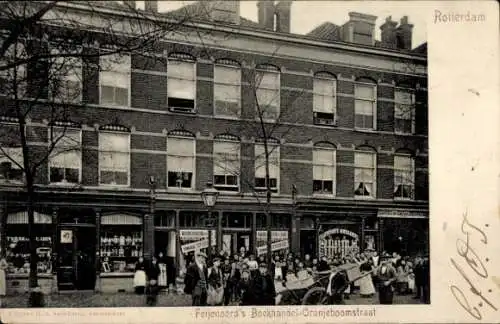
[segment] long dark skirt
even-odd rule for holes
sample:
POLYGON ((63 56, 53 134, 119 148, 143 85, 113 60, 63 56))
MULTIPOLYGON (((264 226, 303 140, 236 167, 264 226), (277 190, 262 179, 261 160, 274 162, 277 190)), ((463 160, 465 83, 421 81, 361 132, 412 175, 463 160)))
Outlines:
POLYGON ((393 304, 393 298, 394 294, 393 290, 391 286, 380 286, 379 289, 379 300, 380 304, 393 304))

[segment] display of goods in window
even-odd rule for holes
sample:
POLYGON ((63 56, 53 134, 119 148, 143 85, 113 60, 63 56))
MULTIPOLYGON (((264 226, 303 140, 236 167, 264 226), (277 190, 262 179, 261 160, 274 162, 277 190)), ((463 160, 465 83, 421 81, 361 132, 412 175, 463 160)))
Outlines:
MULTIPOLYGON (((30 254, 29 243, 29 238, 24 236, 15 236, 13 237, 7 237, 6 259, 8 264, 8 272, 18 274, 29 274, 30 270, 29 261, 30 254)), ((38 260, 37 265, 37 273, 52 273, 52 238, 49 236, 37 236, 35 239, 37 256, 38 260)))
POLYGON ((139 231, 127 231, 112 229, 105 229, 102 234, 101 239, 100 255, 103 262, 101 269, 105 272, 124 272, 133 271, 137 259, 143 255, 142 233, 139 231))

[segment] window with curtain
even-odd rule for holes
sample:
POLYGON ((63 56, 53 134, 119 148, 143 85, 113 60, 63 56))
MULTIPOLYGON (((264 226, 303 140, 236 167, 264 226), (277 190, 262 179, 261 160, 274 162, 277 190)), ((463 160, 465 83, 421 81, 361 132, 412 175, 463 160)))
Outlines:
POLYGON ((415 125, 415 97, 414 93, 410 90, 406 89, 396 89, 394 94, 395 98, 394 99, 395 103, 394 108, 394 126, 395 132, 401 133, 405 133, 409 134, 414 133, 415 125))
POLYGON ((167 72, 168 79, 167 84, 168 105, 171 110, 176 111, 176 110, 181 111, 192 112, 195 108, 196 86, 196 76, 195 61, 183 60, 170 58, 168 61, 167 72))
POLYGON ((330 74, 320 73, 315 76, 313 84, 313 115, 315 124, 331 125, 335 123, 336 111, 336 80, 330 74))
POLYGON ((357 83, 355 86, 355 128, 366 129, 375 129, 376 109, 376 84, 371 84, 357 83))
POLYGON ((169 136, 167 139, 167 168, 168 172, 167 184, 169 188, 179 188, 190 189, 194 188, 195 155, 195 137, 183 137, 169 136))
MULTIPOLYGON (((255 191, 266 191, 268 186, 266 179, 266 159, 265 148, 264 144, 255 144, 255 155, 254 159, 255 163, 255 191)), ((269 186, 272 192, 277 192, 278 190, 279 179, 280 169, 280 152, 279 145, 272 143, 268 143, 268 149, 269 155, 268 159, 269 173, 269 186)))
POLYGON ((237 66, 216 64, 214 67, 214 96, 215 114, 221 116, 239 117, 241 113, 241 69, 237 66))
POLYGON ((101 132, 99 135, 99 163, 100 185, 113 185, 128 186, 130 183, 130 134, 126 133, 101 132))
POLYGON ((335 152, 334 148, 320 147, 315 147, 313 151, 313 192, 317 194, 321 194, 334 195, 335 193, 336 164, 335 152))
MULTIPOLYGON (((21 98, 26 95, 27 83, 27 64, 19 64, 12 68, 0 71, 0 80, 1 84, 0 91, 7 96, 14 96, 15 92, 17 92, 17 96, 21 98)), ((0 57, 1 65, 6 65, 15 63, 20 61, 20 60, 28 58, 28 54, 25 46, 21 41, 16 44, 9 47, 1 59, 0 57)))
POLYGON ((81 148, 81 129, 76 129, 53 127, 52 130, 52 136, 49 128, 49 146, 55 143, 49 157, 49 179, 51 183, 79 183, 81 180, 81 169, 82 165, 81 148))
MULTIPOLYGON (((77 103, 81 102, 82 90, 82 61, 81 57, 60 57, 61 52, 56 48, 51 48, 51 54, 56 56, 52 60, 50 68, 51 68, 50 77, 50 96, 52 99, 68 103, 72 102, 77 103)), ((71 52, 65 52, 66 55, 71 52)), ((77 52, 75 49, 75 56, 77 52)))
POLYGON ((354 186, 354 195, 357 197, 368 197, 375 198, 376 184, 376 156, 375 152, 355 152, 355 163, 354 186))
POLYGON ((129 106, 129 102, 131 78, 131 60, 130 55, 118 54, 111 55, 104 55, 100 57, 100 71, 99 75, 100 81, 100 104, 114 106, 129 106))
POLYGON ((239 191, 240 158, 240 143, 234 140, 214 139, 214 141, 214 162, 213 169, 214 179, 213 183, 215 188, 226 191, 239 191))
POLYGON ((0 181, 4 182, 8 182, 21 183, 24 181, 23 163, 24 163, 23 155, 21 147, 2 147, 2 150, 0 150, 0 181))
POLYGON ((278 70, 273 70, 269 69, 257 69, 255 82, 256 90, 256 98, 257 102, 256 107, 257 116, 259 116, 259 109, 263 119, 273 120, 278 118, 280 113, 280 74, 278 70))
POLYGON ((394 199, 413 199, 414 195, 414 160, 411 156, 407 155, 394 155, 394 199))

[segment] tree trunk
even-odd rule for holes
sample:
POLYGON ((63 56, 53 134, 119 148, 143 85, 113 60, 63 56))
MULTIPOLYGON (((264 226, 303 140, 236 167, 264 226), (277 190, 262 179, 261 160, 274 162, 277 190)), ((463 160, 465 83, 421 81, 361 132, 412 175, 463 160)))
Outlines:
POLYGON ((27 201, 28 223, 29 248, 30 254, 29 260, 30 260, 29 285, 30 291, 34 288, 38 286, 37 275, 37 257, 38 259, 36 248, 36 234, 34 226, 34 195, 33 180, 27 181, 27 190, 28 194, 27 201))

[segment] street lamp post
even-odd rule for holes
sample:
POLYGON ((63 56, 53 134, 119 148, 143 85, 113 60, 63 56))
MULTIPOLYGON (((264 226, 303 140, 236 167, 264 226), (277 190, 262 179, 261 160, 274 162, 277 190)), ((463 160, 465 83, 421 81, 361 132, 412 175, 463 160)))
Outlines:
POLYGON ((143 241, 144 255, 145 259, 152 259, 154 252, 154 229, 150 227, 152 222, 154 224, 155 211, 156 207, 156 181, 155 176, 151 175, 148 181, 150 188, 150 199, 149 214, 148 221, 144 225, 144 234, 143 241))
MULTIPOLYGON (((215 219, 212 216, 212 211, 215 204, 217 200, 219 194, 218 190, 214 188, 212 183, 208 182, 206 187, 201 193, 202 200, 204 204, 208 209, 208 216, 205 221, 205 225, 207 226, 208 230, 208 246, 207 250, 209 259, 211 258, 211 254, 212 250, 211 246, 212 236, 212 227, 213 229, 215 219)), ((218 246, 215 247, 218 249, 218 246)))

